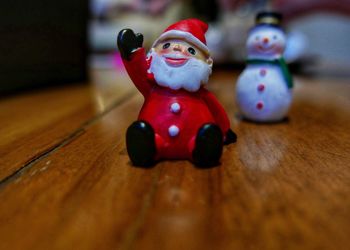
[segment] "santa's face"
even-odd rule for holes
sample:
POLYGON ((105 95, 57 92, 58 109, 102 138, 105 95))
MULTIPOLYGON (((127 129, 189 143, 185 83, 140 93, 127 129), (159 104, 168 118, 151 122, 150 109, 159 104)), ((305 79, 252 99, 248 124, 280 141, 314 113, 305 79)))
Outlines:
POLYGON ((150 71, 154 74, 155 79, 160 86, 168 87, 176 90, 182 88, 192 92, 197 91, 201 85, 207 83, 210 73, 211 75, 212 60, 209 56, 205 54, 195 46, 190 44, 185 41, 172 39, 170 40, 166 40, 159 43, 150 51, 149 55, 152 59, 150 67, 150 71))

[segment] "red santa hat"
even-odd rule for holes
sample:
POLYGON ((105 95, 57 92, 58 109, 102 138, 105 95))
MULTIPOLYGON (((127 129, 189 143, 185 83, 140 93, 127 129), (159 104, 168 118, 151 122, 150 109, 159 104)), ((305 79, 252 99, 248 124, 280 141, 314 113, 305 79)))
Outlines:
POLYGON ((159 37, 153 44, 152 47, 154 47, 160 42, 169 39, 183 39, 188 42, 194 45, 200 49, 209 56, 209 50, 207 46, 206 41, 205 34, 208 28, 208 24, 200 20, 196 19, 186 19, 175 23, 171 25, 166 29, 164 31, 159 37))

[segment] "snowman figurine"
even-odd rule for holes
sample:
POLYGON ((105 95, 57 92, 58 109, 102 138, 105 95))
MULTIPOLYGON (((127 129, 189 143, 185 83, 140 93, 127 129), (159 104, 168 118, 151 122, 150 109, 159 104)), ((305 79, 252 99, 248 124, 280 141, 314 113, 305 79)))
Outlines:
POLYGON ((257 122, 276 122, 285 118, 292 100, 292 92, 293 84, 291 75, 283 58, 283 54, 286 42, 285 34, 280 26, 282 15, 275 12, 259 12, 256 17, 256 24, 250 31, 248 36, 247 45, 248 58, 247 59, 247 66, 239 77, 236 87, 236 100, 241 113, 245 119, 257 122))

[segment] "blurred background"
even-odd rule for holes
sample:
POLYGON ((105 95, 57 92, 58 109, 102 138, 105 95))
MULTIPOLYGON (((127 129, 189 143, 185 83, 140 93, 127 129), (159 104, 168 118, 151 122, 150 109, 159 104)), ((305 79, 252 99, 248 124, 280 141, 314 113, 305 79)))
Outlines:
POLYGON ((253 0, 249 1, 237 0, 94 0, 87 1, 81 0, 70 1, 66 0, 56 1, 33 0, 29 1, 15 0, 2 2, 0 10, 0 94, 31 88, 76 82, 88 82, 90 69, 120 69, 122 65, 116 46, 116 34, 123 28, 129 28, 144 34, 144 44, 147 49, 168 25, 181 19, 192 17, 197 17, 209 23, 210 28, 207 34, 207 42, 214 59, 214 67, 222 67, 228 69, 242 69, 244 65, 247 33, 254 23, 256 12, 263 10, 273 10, 281 12, 285 18, 283 23, 288 39, 285 57, 294 73, 305 74, 314 77, 350 77, 350 0, 253 0))

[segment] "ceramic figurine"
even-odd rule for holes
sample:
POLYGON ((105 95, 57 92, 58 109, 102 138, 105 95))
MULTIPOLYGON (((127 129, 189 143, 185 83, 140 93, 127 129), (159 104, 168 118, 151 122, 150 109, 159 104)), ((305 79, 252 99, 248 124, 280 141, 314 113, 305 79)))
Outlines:
POLYGON ((282 16, 278 13, 274 12, 260 12, 256 18, 256 25, 249 32, 247 43, 247 49, 248 55, 246 68, 239 77, 236 88, 236 95, 237 103, 242 115, 247 119, 258 122, 276 122, 285 118, 292 101, 292 95, 293 81, 283 57, 286 40, 285 35, 280 25, 282 16))
POLYGON ((149 166, 163 159, 187 159, 199 166, 213 166, 219 163, 224 144, 228 144, 236 141, 236 136, 230 128, 230 123, 225 111, 213 94, 208 91, 205 87, 212 70, 212 62, 206 42, 205 33, 208 28, 208 24, 196 19, 186 19, 171 25, 165 30, 153 44, 146 56, 143 46, 143 35, 134 33, 131 29, 124 29, 119 32, 117 43, 126 69, 133 82, 144 98, 144 103, 138 116, 138 120, 131 124, 127 131, 126 138, 127 151, 133 164, 137 166, 149 166))

